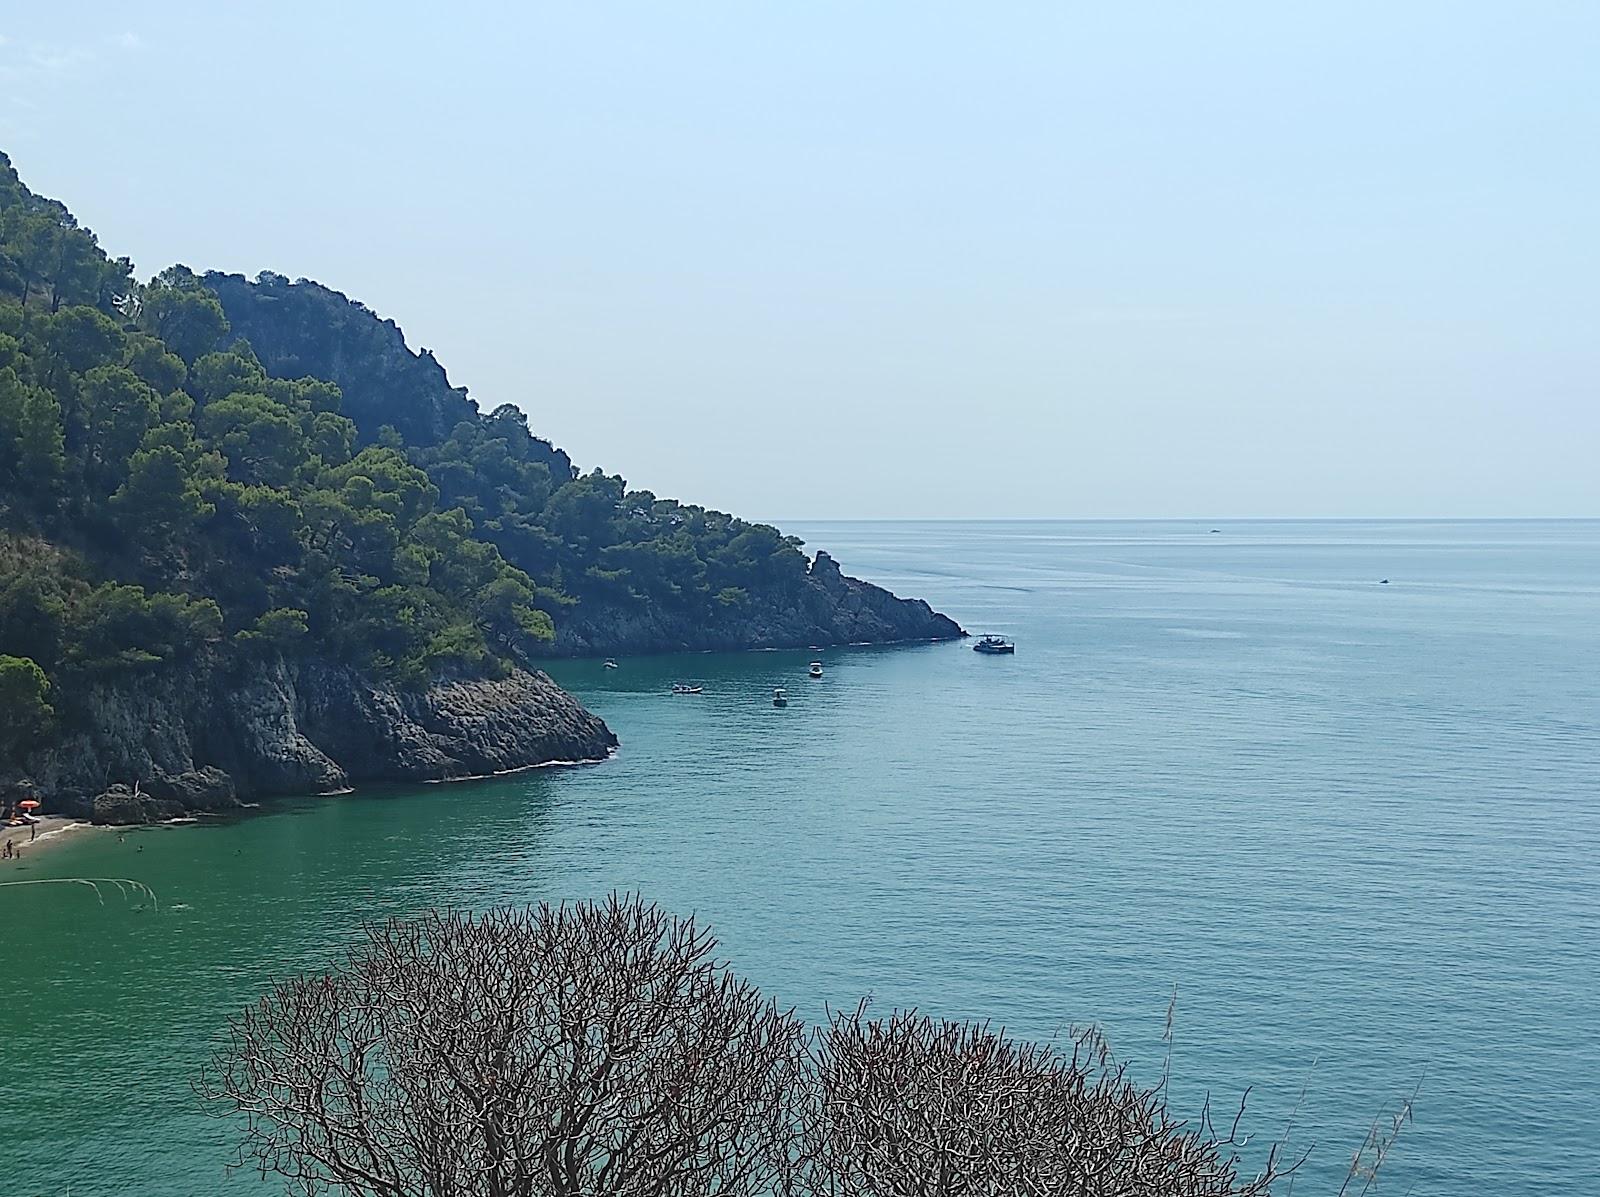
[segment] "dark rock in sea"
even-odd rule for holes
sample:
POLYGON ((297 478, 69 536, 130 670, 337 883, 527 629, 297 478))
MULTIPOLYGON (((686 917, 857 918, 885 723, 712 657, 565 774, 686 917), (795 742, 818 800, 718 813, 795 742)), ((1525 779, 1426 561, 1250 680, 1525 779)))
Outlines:
POLYGON ((157 799, 132 786, 122 783, 114 783, 92 799, 87 809, 65 808, 68 813, 91 818, 94 822, 120 825, 146 823, 184 816, 187 810, 181 802, 170 799, 157 799))
POLYGON ((141 788, 153 798, 176 803, 185 810, 222 810, 237 805, 237 793, 232 777, 214 764, 176 774, 158 773, 143 783, 141 788))
POLYGON ((298 691, 301 720, 316 743, 356 779, 435 780, 489 774, 543 764, 603 759, 618 742, 609 729, 544 674, 516 671, 503 679, 445 679, 419 693, 354 685, 347 669, 312 667, 301 670, 298 691))
POLYGON ((60 712, 64 729, 55 742, 0 772, 26 776, 49 810, 105 822, 132 823, 235 808, 245 799, 275 794, 337 791, 361 781, 428 781, 461 778, 548 764, 604 759, 618 742, 605 724, 540 672, 514 671, 505 678, 442 678, 422 691, 405 691, 371 679, 353 668, 313 661, 226 665, 210 659, 179 669, 131 673, 91 686, 60 712))

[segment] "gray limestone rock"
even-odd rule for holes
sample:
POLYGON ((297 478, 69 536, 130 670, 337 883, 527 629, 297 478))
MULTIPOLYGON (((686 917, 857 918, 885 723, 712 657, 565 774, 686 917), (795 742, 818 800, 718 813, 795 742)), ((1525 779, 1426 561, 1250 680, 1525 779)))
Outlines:
POLYGON ((86 689, 61 710, 62 732, 19 761, 0 761, 0 783, 26 776, 49 810, 115 823, 144 822, 194 811, 225 811, 260 795, 338 791, 355 782, 437 780, 483 775, 552 763, 603 760, 618 742, 606 725, 541 672, 513 671, 503 678, 442 677, 423 691, 406 691, 372 679, 352 667, 313 661, 272 660, 225 664, 211 658, 161 670, 131 671, 86 689))

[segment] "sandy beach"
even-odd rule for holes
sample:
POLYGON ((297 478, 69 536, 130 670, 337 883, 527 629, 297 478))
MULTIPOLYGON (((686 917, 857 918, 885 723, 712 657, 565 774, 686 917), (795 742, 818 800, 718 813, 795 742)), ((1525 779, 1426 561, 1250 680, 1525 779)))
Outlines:
POLYGON ((35 825, 0 826, 0 845, 9 840, 21 854, 20 858, 0 859, 0 870, 10 869, 32 858, 35 854, 58 845, 69 837, 94 826, 89 822, 62 816, 46 815, 39 817, 35 825))

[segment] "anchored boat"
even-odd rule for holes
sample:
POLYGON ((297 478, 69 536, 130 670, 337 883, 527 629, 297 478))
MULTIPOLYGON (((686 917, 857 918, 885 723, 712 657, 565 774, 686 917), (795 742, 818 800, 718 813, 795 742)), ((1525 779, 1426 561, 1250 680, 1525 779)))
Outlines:
POLYGON ((812 661, 809 666, 809 676, 812 678, 821 678, 823 675, 823 666, 821 661, 812 661))
POLYGON ((789 704, 786 695, 784 688, 775 688, 773 692, 772 705, 777 708, 784 708, 789 704))
POLYGON ((980 653, 992 655, 1014 654, 1015 650, 1014 642, 1007 638, 995 635, 986 635, 979 638, 973 646, 973 651, 980 653))

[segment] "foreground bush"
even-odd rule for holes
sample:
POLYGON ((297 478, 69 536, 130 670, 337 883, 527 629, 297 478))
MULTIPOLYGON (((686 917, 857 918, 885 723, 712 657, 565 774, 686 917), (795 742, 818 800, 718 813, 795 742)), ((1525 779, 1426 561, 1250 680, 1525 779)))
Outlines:
POLYGON ((244 1115, 241 1163, 284 1178, 292 1192, 392 1197, 997 1197, 1227 1197, 1267 1193, 1277 1169, 1243 1180, 1229 1139, 1172 1122, 1161 1091, 1136 1088, 1091 1035, 1079 1038, 1070 1055, 978 1025, 936 1022, 909 1012, 874 1020, 862 1007, 813 1032, 718 963, 707 932, 639 900, 613 897, 606 902, 472 915, 450 913, 374 927, 338 970, 285 982, 237 1019, 200 1085, 222 1112, 244 1115))
POLYGON ((860 1009, 835 1019, 817 1035, 808 1077, 818 1094, 810 1117, 803 1122, 803 1157, 810 1193, 883 1197, 985 1194, 1042 1197, 1215 1197, 1266 1193, 1277 1169, 1243 1182, 1228 1140, 1189 1130, 1169 1119, 1163 1091, 1136 1088, 1094 1032, 1078 1036, 1068 1057, 1049 1045, 1016 1042, 984 1025, 935 1021, 908 1011, 869 1021, 860 1009))

